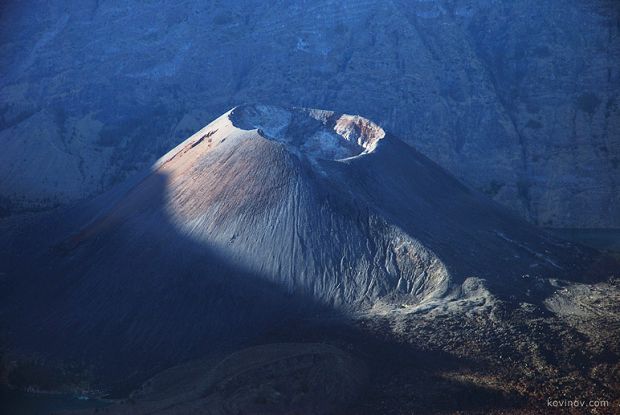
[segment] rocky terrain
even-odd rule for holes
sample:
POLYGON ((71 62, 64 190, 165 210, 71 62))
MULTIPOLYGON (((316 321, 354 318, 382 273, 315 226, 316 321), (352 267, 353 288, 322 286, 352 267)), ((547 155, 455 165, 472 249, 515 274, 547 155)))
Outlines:
POLYGON ((570 307, 571 312, 533 304, 503 301, 478 291, 477 298, 450 302, 445 306, 414 312, 405 308, 397 309, 381 315, 375 313, 357 316, 355 320, 310 319, 274 330, 256 341, 259 345, 226 356, 215 355, 176 366, 160 373, 147 381, 127 398, 103 408, 70 413, 83 415, 95 413, 116 414, 188 414, 209 408, 210 413, 281 414, 309 400, 326 404, 323 408, 307 408, 298 413, 377 414, 567 414, 616 414, 620 408, 619 335, 618 303, 620 292, 617 282, 588 286, 589 297, 580 285, 564 286, 550 301, 556 301, 557 296, 570 297, 572 302, 589 303, 588 313, 575 313, 581 307, 570 307), (549 400, 584 400, 584 407, 562 408, 550 406, 549 400), (224 386, 215 381, 223 370, 230 374, 224 386), (313 363, 304 367, 304 357, 311 351, 315 356, 313 363), (335 354, 328 368, 322 365, 331 353, 335 354), (284 361, 292 354, 298 357, 296 361, 284 361), (284 339, 298 343, 273 343, 284 339))
POLYGON ((149 2, 138 6, 128 1, 31 1, 5 2, 0 6, 0 144, 0 205, 4 215, 27 210, 38 210, 95 195, 152 163, 155 159, 227 109, 244 101, 323 108, 363 115, 378 122, 474 188, 481 190, 532 222, 551 227, 620 228, 620 113, 618 108, 620 45, 620 8, 615 0, 522 1, 440 0, 273 1, 149 2))
POLYGON ((12 386, 42 390, 77 390, 116 402, 98 412, 179 414, 396 413, 547 413, 546 399, 600 399, 612 406, 590 410, 611 414, 618 408, 620 333, 616 260, 588 248, 562 241, 523 220, 475 190, 471 190, 433 162, 378 125, 366 118, 328 111, 255 104, 233 108, 164 155, 152 167, 91 201, 42 213, 12 216, 0 221, 2 379, 12 386))

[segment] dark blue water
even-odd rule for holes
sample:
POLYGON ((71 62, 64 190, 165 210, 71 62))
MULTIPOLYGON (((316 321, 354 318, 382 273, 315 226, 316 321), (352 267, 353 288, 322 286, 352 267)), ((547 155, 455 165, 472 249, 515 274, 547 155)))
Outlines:
POLYGON ((49 415, 59 411, 94 408, 108 406, 108 402, 92 399, 80 399, 77 395, 63 394, 39 394, 10 390, 6 388, 0 388, 0 415, 49 415))

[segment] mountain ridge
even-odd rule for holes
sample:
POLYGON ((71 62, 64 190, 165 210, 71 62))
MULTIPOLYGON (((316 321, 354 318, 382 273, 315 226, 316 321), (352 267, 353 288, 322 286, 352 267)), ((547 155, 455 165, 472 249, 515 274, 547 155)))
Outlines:
POLYGON ((170 4, 153 3, 130 8, 123 0, 97 4, 32 1, 29 6, 13 3, 2 8, 2 65, 8 69, 0 82, 0 138, 5 144, 0 165, 0 193, 5 213, 58 205, 98 194, 152 163, 161 154, 236 103, 259 99, 281 105, 326 108, 367 116, 399 136, 472 187, 482 191, 530 221, 550 227, 618 228, 620 216, 618 194, 619 127, 618 96, 619 74, 614 62, 620 60, 617 18, 620 11, 614 1, 525 2, 465 0, 403 1, 322 1, 318 3, 284 2, 267 5, 256 1, 170 4), (85 29, 94 36, 81 36, 85 29))

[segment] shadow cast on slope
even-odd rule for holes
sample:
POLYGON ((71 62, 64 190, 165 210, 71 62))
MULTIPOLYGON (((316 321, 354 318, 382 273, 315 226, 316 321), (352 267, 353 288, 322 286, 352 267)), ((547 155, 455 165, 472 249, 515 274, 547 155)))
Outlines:
MULTIPOLYGON (((270 282, 268 276, 257 274, 232 263, 207 244, 197 242, 181 233, 166 211, 166 176, 155 173, 142 179, 141 185, 113 195, 96 206, 101 211, 93 221, 84 220, 76 233, 72 208, 44 218, 45 223, 33 222, 23 229, 15 245, 3 254, 21 259, 12 262, 1 298, 3 320, 8 327, 7 348, 14 356, 41 356, 45 362, 77 362, 91 372, 90 382, 122 397, 153 374, 187 360, 228 353, 248 345, 276 342, 330 342, 361 357, 369 367, 374 384, 354 408, 353 413, 370 413, 378 408, 394 408, 421 397, 427 401, 414 403, 416 409, 479 410, 491 407, 502 408, 515 405, 516 398, 493 390, 441 378, 440 372, 476 365, 440 351, 422 351, 376 332, 370 332, 345 324, 339 311, 327 306, 304 294, 270 282), (40 237, 41 228, 54 229, 45 239, 53 242, 32 257, 15 256, 10 253, 28 249, 30 242, 40 237), (451 393, 450 399, 432 394, 451 393), (52 224, 48 221, 64 222, 72 225, 52 224)), ((404 229, 420 237, 413 224, 404 229)), ((26 383, 40 380, 25 378, 26 383)))
POLYGON ((529 277, 556 278, 577 282, 595 282, 605 280, 612 275, 618 262, 587 247, 560 240, 518 217, 486 196, 468 188, 429 159, 401 141, 388 135, 373 154, 326 165, 332 175, 347 175, 355 178, 350 189, 340 188, 338 192, 352 192, 367 200, 371 209, 388 223, 397 227, 437 255, 452 275, 454 283, 458 284, 470 276, 485 278, 495 294, 508 298, 517 296, 524 301, 542 301, 549 293, 549 287, 536 287, 529 277))
POLYGON ((293 326, 283 326, 269 332, 257 339, 257 344, 275 342, 318 342, 331 344, 353 355, 366 366, 368 381, 363 392, 353 404, 338 413, 345 414, 423 414, 477 411, 509 410, 522 407, 528 403, 518 392, 508 392, 484 383, 459 379, 451 374, 473 374, 472 380, 479 374, 481 379, 493 372, 492 368, 482 361, 459 357, 441 350, 422 350, 405 340, 398 340, 392 331, 388 320, 379 319, 375 321, 363 320, 349 323, 339 319, 308 320, 293 326))
MULTIPOLYGON (((141 185, 115 196, 99 207, 103 212, 93 221, 83 223, 78 233, 75 228, 34 222, 23 227, 13 246, 4 251, 3 255, 13 258, 1 295, 3 321, 8 326, 5 347, 10 355, 24 357, 34 356, 48 362, 77 362, 89 372, 97 385, 128 391, 154 373, 185 360, 238 347, 268 329, 297 318, 336 312, 306 296, 274 284, 265 275, 259 275, 232 263, 206 244, 199 243, 181 234, 165 213, 166 176, 153 173, 142 180, 141 185), (21 256, 15 253, 28 250, 30 241, 38 239, 42 228, 54 229, 53 234, 45 235, 47 241, 60 241, 31 256, 21 256)), ((71 222, 72 208, 51 217, 44 216, 44 220, 71 222)), ((22 379, 35 383, 40 379, 22 379)), ((54 385, 37 385, 42 388, 54 385)))

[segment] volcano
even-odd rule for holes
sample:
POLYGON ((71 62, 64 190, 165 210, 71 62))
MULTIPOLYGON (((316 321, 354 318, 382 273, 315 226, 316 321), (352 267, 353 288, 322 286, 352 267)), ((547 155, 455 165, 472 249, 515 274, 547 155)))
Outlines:
POLYGON ((282 321, 326 312, 347 316, 399 307, 412 309, 435 306, 467 296, 474 280, 494 295, 537 300, 536 279, 585 277, 596 255, 590 250, 557 240, 516 217, 486 197, 470 189, 415 150, 366 118, 320 110, 245 104, 230 110, 167 153, 147 172, 94 200, 47 213, 9 218, 2 222, 3 287, 0 304, 8 353, 40 356, 53 361, 83 362, 106 379, 129 378, 197 356, 205 350, 219 350, 248 340, 282 321))

